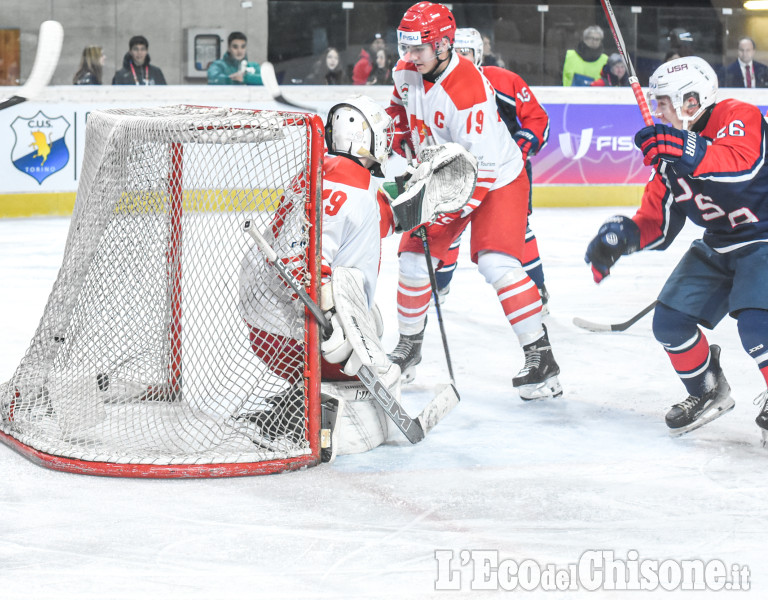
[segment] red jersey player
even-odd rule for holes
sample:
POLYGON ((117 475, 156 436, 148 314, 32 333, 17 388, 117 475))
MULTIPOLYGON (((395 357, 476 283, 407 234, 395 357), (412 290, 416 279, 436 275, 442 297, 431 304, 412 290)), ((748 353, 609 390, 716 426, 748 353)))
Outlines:
MULTIPOLYGON (((474 62, 492 85, 496 93, 496 102, 499 114, 522 153, 529 182, 532 186, 532 168, 529 158, 542 149, 548 141, 549 131, 549 117, 524 80, 517 74, 506 69, 493 66, 480 67, 483 57, 483 40, 481 34, 475 28, 458 28, 455 34, 454 51, 474 62)), ((547 304, 549 295, 544 282, 545 278, 536 238, 528 223, 526 229, 526 240, 522 262, 524 268, 539 290, 543 305, 543 314, 547 315, 547 304)), ((444 260, 444 264, 436 271, 437 285, 441 300, 447 295, 451 279, 455 271, 459 250, 459 238, 451 246, 449 254, 444 260)), ((532 210, 532 188, 528 200, 528 215, 532 210)))
MULTIPOLYGON (((440 218, 427 228, 432 257, 439 263, 444 260, 451 244, 471 222, 471 256, 488 283, 494 287, 505 314, 525 353, 525 365, 512 382, 524 401, 561 395, 563 391, 557 378, 559 368, 554 358, 546 330, 542 324, 542 302, 536 286, 522 266, 524 251, 529 188, 523 157, 498 115, 493 88, 474 64, 456 55, 452 47, 456 29, 454 16, 445 5, 421 1, 406 11, 398 28, 398 48, 401 59, 395 67, 393 96, 388 111, 396 122, 395 150, 403 142, 417 149, 447 142, 457 142, 475 156, 478 162, 477 186, 470 202, 459 212, 440 218)), ((399 342, 389 357, 408 375, 421 359, 421 351, 431 291, 422 242, 404 233, 400 245, 398 305, 399 342)))

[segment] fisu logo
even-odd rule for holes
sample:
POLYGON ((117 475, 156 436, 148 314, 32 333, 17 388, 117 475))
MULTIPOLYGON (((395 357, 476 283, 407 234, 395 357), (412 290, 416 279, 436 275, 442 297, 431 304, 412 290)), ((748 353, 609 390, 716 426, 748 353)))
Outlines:
POLYGON ((577 151, 574 154, 574 152, 570 133, 559 133, 559 142, 561 151, 564 156, 573 160, 577 160, 585 156, 589 149, 592 140, 593 132, 592 128, 582 129, 577 151))

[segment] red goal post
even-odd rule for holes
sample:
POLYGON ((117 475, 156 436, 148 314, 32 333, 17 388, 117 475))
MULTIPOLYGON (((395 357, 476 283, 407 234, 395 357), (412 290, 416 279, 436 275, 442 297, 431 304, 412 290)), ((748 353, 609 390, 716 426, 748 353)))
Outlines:
POLYGON ((313 114, 188 106, 92 111, 87 124, 85 157, 62 265, 31 345, 10 380, 0 386, 0 440, 38 464, 57 470, 97 475, 166 478, 235 476, 273 473, 316 465, 320 461, 319 336, 315 321, 241 229, 248 219, 271 241, 281 260, 302 280, 309 295, 316 301, 319 294, 323 121, 313 114))

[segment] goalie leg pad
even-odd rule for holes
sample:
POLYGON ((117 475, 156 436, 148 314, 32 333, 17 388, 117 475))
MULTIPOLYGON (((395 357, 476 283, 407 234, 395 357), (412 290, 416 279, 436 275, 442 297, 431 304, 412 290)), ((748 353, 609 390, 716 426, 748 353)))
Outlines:
POLYGON ((361 382, 321 382, 322 417, 323 429, 330 429, 330 446, 322 450, 323 462, 332 462, 336 456, 354 454, 369 451, 385 442, 388 435, 388 417, 379 404, 375 401, 361 382))

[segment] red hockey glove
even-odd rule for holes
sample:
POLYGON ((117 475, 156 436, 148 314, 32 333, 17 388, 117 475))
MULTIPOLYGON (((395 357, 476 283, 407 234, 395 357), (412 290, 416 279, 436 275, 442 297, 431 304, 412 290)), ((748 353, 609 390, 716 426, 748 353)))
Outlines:
POLYGON ((416 152, 412 141, 411 132, 408 123, 407 116, 404 110, 393 107, 389 107, 385 110, 392 118, 395 125, 392 148, 395 152, 404 158, 409 159, 405 151, 404 145, 407 144, 411 151, 411 157, 416 158, 416 152))
POLYGON ((534 133, 528 129, 520 129, 512 136, 520 149, 523 156, 523 160, 526 161, 529 155, 534 155, 538 150, 540 145, 540 141, 534 133))
POLYGON ((660 160, 672 164, 678 175, 687 175, 693 172, 703 158, 707 148, 707 141, 691 131, 680 130, 666 125, 657 124, 641 129, 635 136, 635 144, 644 154, 644 164, 648 166, 656 166, 660 160))

